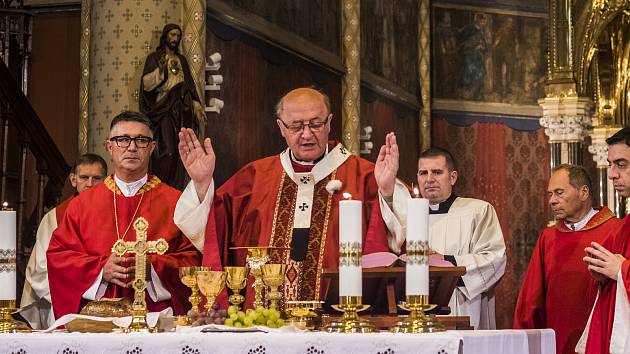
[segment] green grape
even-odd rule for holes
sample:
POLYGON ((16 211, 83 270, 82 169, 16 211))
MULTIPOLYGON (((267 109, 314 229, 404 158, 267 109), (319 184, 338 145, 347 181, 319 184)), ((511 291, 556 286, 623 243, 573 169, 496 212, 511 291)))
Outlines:
POLYGON ((233 326, 233 320, 229 318, 227 318, 224 323, 225 325, 229 326, 233 326))
POLYGON ((233 305, 232 305, 228 307, 227 313, 230 315, 238 312, 238 307, 237 307, 233 305))
POLYGON ((274 321, 278 320, 280 318, 280 314, 277 312, 279 311, 271 310, 270 311, 268 318, 274 321))
POLYGON ((255 311, 260 314, 261 313, 263 313, 264 308, 262 307, 256 307, 255 311))
POLYGON ((254 311, 247 313, 247 317, 251 318, 254 321, 261 316, 256 312, 254 311))
POLYGON ((263 315, 266 317, 270 316, 269 315, 269 309, 264 308, 262 311, 263 315))
POLYGON ((268 327, 272 327, 273 329, 275 321, 271 319, 268 319, 266 323, 266 324, 268 327))
POLYGON ((253 325, 253 320, 251 318, 247 317, 243 320, 244 325, 247 327, 249 327, 253 325))
POLYGON ((238 319, 242 322, 245 317, 245 313, 242 311, 240 311, 236 314, 238 315, 238 319))
POLYGON ((229 318, 233 321, 237 321, 238 319, 238 315, 235 313, 231 314, 230 314, 229 318))
POLYGON ((280 319, 277 319, 276 324, 277 322, 278 327, 281 327, 285 325, 285 323, 283 319, 282 318, 278 318, 280 319))
POLYGON ((238 327, 239 328, 243 327, 243 324, 240 322, 235 322, 234 325, 234 327, 238 327))

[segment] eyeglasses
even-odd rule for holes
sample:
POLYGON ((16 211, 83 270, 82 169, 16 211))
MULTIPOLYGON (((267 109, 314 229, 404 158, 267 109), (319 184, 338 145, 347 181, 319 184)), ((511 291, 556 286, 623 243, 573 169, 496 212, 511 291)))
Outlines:
POLYGON ((133 140, 137 148, 146 148, 153 140, 153 138, 144 136, 131 137, 126 135, 124 136, 119 136, 111 137, 108 141, 115 142, 118 147, 124 148, 128 148, 133 140))
POLYGON ((302 122, 298 122, 292 123, 288 125, 280 119, 278 119, 283 125, 287 129, 292 133, 296 134, 302 132, 304 128, 308 126, 312 132, 320 132, 330 119, 333 114, 329 114, 324 121, 320 120, 314 119, 306 123, 302 122))

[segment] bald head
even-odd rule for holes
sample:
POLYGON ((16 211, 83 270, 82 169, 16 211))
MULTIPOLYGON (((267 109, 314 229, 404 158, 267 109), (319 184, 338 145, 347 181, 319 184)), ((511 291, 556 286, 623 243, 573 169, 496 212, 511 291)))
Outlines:
POLYGON ((280 99, 276 105, 276 116, 280 119, 285 109, 285 105, 297 105, 302 107, 306 104, 323 104, 326 110, 326 113, 329 114, 331 110, 329 97, 325 94, 317 90, 310 88, 297 88, 287 93, 280 99))
POLYGON ((328 137, 330 130, 330 123, 332 116, 328 97, 324 94, 316 90, 309 88, 298 88, 288 93, 280 99, 276 107, 277 121, 279 129, 294 157, 298 160, 310 162, 314 161, 322 157, 325 153, 328 141, 328 137))

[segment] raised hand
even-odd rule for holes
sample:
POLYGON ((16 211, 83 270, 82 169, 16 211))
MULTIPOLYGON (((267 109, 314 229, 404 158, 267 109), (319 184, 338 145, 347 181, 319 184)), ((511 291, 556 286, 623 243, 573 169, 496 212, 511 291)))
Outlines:
POLYGON ((397 173, 399 165, 399 152, 395 134, 391 132, 386 135, 385 144, 381 148, 377 159, 374 172, 376 181, 380 192, 384 197, 389 197, 393 195, 397 173))
POLYGON ((606 277, 616 281, 621 265, 625 260, 625 258, 618 254, 614 254, 596 242, 591 242, 591 247, 584 248, 587 255, 582 259, 587 263, 589 272, 598 280, 601 281, 606 277))
POLYGON ((202 147, 197 137, 192 129, 183 127, 179 133, 179 142, 178 146, 180 157, 187 172, 194 184, 200 201, 203 200, 212 180, 213 173, 215 168, 216 158, 209 138, 204 139, 204 146, 202 147))

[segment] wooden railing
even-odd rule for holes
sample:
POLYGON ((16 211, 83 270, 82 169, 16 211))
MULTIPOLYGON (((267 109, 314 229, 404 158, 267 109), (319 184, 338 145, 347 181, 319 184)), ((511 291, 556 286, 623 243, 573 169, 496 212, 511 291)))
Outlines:
MULTIPOLYGON (((0 60, 0 188, 0 201, 6 201, 17 210, 17 258, 18 274, 22 275, 30 253, 26 251, 26 245, 33 245, 36 230, 45 210, 54 206, 58 203, 70 167, 47 131, 14 77, 20 75, 13 72, 0 60), (27 182, 37 180, 36 198, 27 198, 28 186, 34 184, 27 182), (30 174, 27 163, 32 158, 35 162, 35 175, 30 174)), ((18 279, 18 289, 21 289, 22 279, 18 279)))

